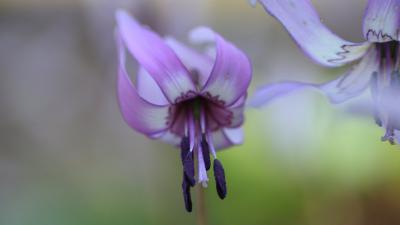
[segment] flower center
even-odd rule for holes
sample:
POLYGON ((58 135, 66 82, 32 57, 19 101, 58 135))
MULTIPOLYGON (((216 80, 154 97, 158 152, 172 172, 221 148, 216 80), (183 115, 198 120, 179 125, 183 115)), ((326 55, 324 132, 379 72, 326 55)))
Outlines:
POLYGON ((223 127, 227 127, 232 123, 233 113, 224 106, 223 103, 211 100, 205 97, 197 96, 197 97, 180 102, 170 107, 169 111, 169 115, 167 120, 171 132, 179 136, 184 136, 186 133, 187 123, 188 123, 187 119, 190 113, 194 117, 196 129, 198 129, 200 124, 197 122, 200 122, 201 113, 205 114, 204 115, 204 122, 207 129, 211 131, 215 131, 223 127))
POLYGON ((224 199, 227 193, 224 169, 221 163, 216 157, 216 151, 213 144, 213 132, 230 123, 233 114, 222 105, 200 96, 195 98, 183 101, 175 105, 170 108, 170 116, 169 121, 170 131, 182 137, 180 146, 181 150, 181 157, 183 168, 183 177, 182 188, 186 210, 191 212, 192 208, 192 204, 190 192, 190 188, 195 186, 196 182, 202 184, 203 187, 207 187, 208 181, 207 171, 211 168, 211 155, 214 157, 213 166, 217 192, 220 198, 224 199), (194 176, 197 171, 197 177, 194 176))
POLYGON ((382 141, 388 141, 393 145, 395 142, 395 132, 400 129, 400 120, 398 119, 400 111, 397 103, 400 96, 400 75, 399 71, 400 65, 400 46, 398 41, 392 41, 388 42, 375 44, 376 52, 379 63, 378 69, 373 73, 371 81, 371 92, 376 106, 375 109, 375 120, 378 125, 383 127, 387 130, 385 134, 382 138, 382 141))

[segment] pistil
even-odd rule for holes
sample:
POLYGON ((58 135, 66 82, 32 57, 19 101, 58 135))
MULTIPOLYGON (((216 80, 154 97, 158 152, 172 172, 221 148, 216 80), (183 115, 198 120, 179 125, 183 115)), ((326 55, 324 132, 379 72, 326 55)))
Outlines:
POLYGON ((207 126, 207 118, 208 116, 206 110, 205 102, 200 99, 194 99, 186 108, 186 115, 187 119, 185 125, 185 135, 181 141, 181 157, 183 168, 183 173, 182 190, 184 199, 185 207, 188 212, 192 212, 192 204, 190 190, 196 183, 200 183, 204 188, 207 187, 209 179, 208 180, 207 172, 211 167, 211 159, 210 155, 212 155, 214 159, 213 165, 214 175, 218 196, 223 200, 226 196, 227 192, 225 176, 225 172, 221 162, 217 158, 215 149, 213 144, 212 133, 207 126), (197 181, 195 177, 195 160, 197 163, 197 181))

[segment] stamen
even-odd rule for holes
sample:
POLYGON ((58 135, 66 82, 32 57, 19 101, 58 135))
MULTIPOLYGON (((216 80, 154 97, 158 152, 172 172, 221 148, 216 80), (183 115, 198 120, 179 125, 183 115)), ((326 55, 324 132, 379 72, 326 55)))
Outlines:
POLYGON ((190 148, 189 138, 187 137, 183 137, 181 143, 181 157, 184 173, 184 174, 187 178, 188 182, 191 186, 194 186, 196 182, 195 180, 194 161, 193 156, 193 152, 189 152, 190 148))
POLYGON ((190 186, 187 179, 186 175, 184 173, 183 177, 182 186, 182 191, 184 200, 185 208, 188 212, 192 212, 192 203, 190 191, 190 186))
POLYGON ((210 169, 211 165, 210 153, 209 149, 209 145, 206 140, 206 136, 204 133, 202 136, 201 144, 202 154, 204 159, 205 167, 207 171, 210 169))
MULTIPOLYGON (((202 148, 205 165, 207 171, 209 170, 211 166, 210 151, 210 146, 208 142, 207 141, 208 138, 206 134, 207 129, 206 124, 206 117, 205 113, 204 108, 201 108, 200 117, 200 123, 202 134, 201 146, 202 148)), ((207 134, 209 133, 208 131, 207 134)))
POLYGON ((217 157, 216 152, 213 142, 214 144, 213 140, 212 135, 210 131, 207 131, 206 136, 207 134, 207 138, 209 145, 209 149, 215 160, 217 157))
POLYGON ((180 144, 181 152, 181 158, 183 164, 185 157, 186 159, 187 154, 189 151, 190 147, 189 142, 189 138, 185 136, 186 137, 183 137, 180 144))
POLYGON ((194 122, 193 112, 190 110, 188 110, 188 119, 187 123, 188 125, 188 129, 190 145, 190 151, 192 152, 194 148, 195 138, 195 120, 194 122))
POLYGON ((224 169, 222 165, 218 159, 215 159, 213 164, 215 181, 216 183, 216 187, 218 195, 221 199, 223 199, 225 198, 227 194, 227 190, 225 176, 224 169))
POLYGON ((206 127, 206 121, 205 114, 203 106, 200 110, 200 120, 201 132, 204 133, 205 133, 206 127))
POLYGON ((386 131, 385 135, 381 138, 381 141, 389 141, 389 143, 393 145, 395 144, 394 137, 394 130, 390 128, 387 128, 386 131))
POLYGON ((207 173, 205 166, 204 158, 203 157, 203 153, 201 145, 198 145, 198 178, 198 182, 202 184, 203 187, 207 187, 208 180, 207 173))

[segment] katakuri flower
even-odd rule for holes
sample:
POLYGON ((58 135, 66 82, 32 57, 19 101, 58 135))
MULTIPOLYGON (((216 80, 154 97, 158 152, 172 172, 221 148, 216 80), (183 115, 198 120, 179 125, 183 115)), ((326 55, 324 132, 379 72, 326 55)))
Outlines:
POLYGON ((241 126, 244 120, 244 109, 247 91, 252 75, 250 62, 247 56, 234 45, 209 28, 201 27, 193 30, 190 34, 190 38, 193 42, 214 44, 214 53, 204 54, 192 49, 170 37, 163 39, 156 33, 138 23, 135 19, 129 16, 127 12, 121 10, 116 13, 117 26, 116 35, 119 59, 118 84, 118 98, 121 112, 124 119, 133 129, 151 138, 164 141, 180 147, 183 167, 183 177, 182 188, 186 210, 190 212, 192 208, 190 188, 199 183, 206 188, 208 180, 207 173, 211 166, 210 153, 213 157, 213 168, 217 192, 220 198, 224 199, 227 193, 224 168, 216 155, 216 150, 225 148, 242 143, 243 137, 241 126), (125 68, 126 50, 136 59, 140 66, 137 75, 136 84, 132 83, 125 68))
MULTIPOLYGON (((365 90, 370 89, 374 105, 375 122, 386 130, 381 141, 388 141, 393 144, 400 142, 400 106, 399 102, 400 96, 400 50, 399 46, 400 32, 400 0, 369 0, 364 16, 363 31, 366 41, 361 43, 355 43, 344 40, 333 33, 322 23, 310 0, 258 0, 270 14, 281 22, 298 45, 312 60, 324 66, 331 67, 338 67, 353 62, 357 62, 352 69, 337 79, 323 84, 313 84, 301 82, 282 82, 265 86, 257 90, 250 104, 257 107, 264 105, 271 100, 296 90, 303 89, 309 87, 316 88, 326 94, 333 103, 340 103, 351 98, 358 96, 365 90)), ((251 4, 256 4, 257 0, 252 0, 251 4)))

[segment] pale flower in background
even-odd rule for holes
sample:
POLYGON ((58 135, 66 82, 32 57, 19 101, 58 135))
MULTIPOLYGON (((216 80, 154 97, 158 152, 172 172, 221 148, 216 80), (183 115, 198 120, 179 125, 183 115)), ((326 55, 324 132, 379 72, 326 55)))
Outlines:
MULTIPOLYGON (((364 19, 363 31, 366 41, 362 43, 355 43, 343 40, 328 29, 321 21, 310 0, 258 0, 270 14, 279 20, 306 55, 321 65, 329 67, 337 67, 357 61, 353 68, 342 76, 330 82, 322 84, 314 84, 292 81, 272 84, 264 86, 257 91, 251 101, 251 105, 258 107, 266 104, 271 100, 291 92, 309 87, 316 88, 328 96, 333 103, 339 103, 360 95, 363 91, 370 89, 374 103, 375 119, 377 124, 385 129, 385 134, 381 141, 388 141, 393 144, 400 142, 400 106, 399 102, 400 94, 400 50, 399 46, 400 32, 400 0, 369 0, 364 19)), ((250 1, 253 5, 258 1, 250 1)))

